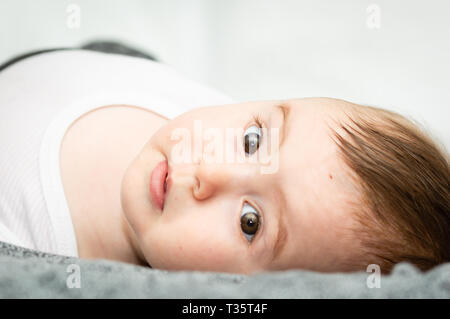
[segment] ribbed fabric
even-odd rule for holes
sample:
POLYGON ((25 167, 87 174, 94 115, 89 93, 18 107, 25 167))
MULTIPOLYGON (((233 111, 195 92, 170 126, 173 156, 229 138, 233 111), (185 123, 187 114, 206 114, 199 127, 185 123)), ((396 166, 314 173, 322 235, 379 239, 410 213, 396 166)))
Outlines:
POLYGON ((86 51, 57 51, 28 58, 0 72, 0 240, 28 248, 50 253, 71 256, 78 256, 75 234, 61 180, 59 162, 59 154, 61 142, 68 127, 79 117, 85 113, 102 106, 114 104, 124 104, 140 106, 170 118, 177 116, 195 107, 233 103, 231 98, 217 91, 189 80, 185 78, 169 67, 156 62, 140 58, 86 51))

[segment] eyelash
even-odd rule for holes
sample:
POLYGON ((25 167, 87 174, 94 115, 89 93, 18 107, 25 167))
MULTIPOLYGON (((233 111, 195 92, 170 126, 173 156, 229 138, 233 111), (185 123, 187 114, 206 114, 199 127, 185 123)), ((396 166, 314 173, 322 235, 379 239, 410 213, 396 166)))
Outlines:
POLYGON ((261 113, 254 113, 252 116, 252 124, 248 125, 246 129, 256 124, 261 130, 260 143, 262 144, 265 138, 264 133, 262 129, 266 127, 266 126, 262 118, 263 117, 261 113))
POLYGON ((261 128, 265 127, 264 126, 264 123, 262 119, 262 115, 258 113, 252 116, 252 120, 261 128))
POLYGON ((264 223, 264 219, 261 212, 258 208, 258 207, 248 200, 242 200, 240 208, 240 212, 242 212, 244 205, 247 204, 251 206, 257 213, 259 220, 260 218, 259 222, 260 226, 259 226, 258 230, 251 241, 248 241, 248 240, 242 231, 240 223, 241 214, 240 216, 238 225, 239 231, 248 245, 251 245, 255 240, 261 236, 261 231, 262 233, 264 223))

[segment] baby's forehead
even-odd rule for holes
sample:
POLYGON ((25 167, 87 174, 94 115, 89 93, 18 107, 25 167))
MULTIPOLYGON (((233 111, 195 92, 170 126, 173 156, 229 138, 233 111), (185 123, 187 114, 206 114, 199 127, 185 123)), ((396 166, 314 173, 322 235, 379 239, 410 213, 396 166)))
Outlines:
MULTIPOLYGON (((334 177, 338 177, 343 174, 343 164, 339 156, 339 149, 334 140, 334 134, 340 120, 345 118, 346 110, 351 107, 357 106, 346 101, 329 98, 303 98, 301 99, 295 99, 279 101, 273 101, 268 107, 282 105, 289 109, 288 114, 285 118, 284 125, 286 126, 284 141, 280 149, 279 161, 283 170, 283 179, 292 177, 300 181, 312 176, 329 178, 330 174, 334 177)), ((281 131, 278 136, 281 140, 281 131)))
POLYGON ((286 140, 289 140, 290 148, 305 152, 309 150, 314 152, 316 160, 323 156, 328 157, 335 148, 333 146, 333 138, 335 130, 339 127, 339 123, 345 120, 348 106, 339 107, 339 102, 331 101, 327 101, 330 99, 318 98, 306 99, 294 100, 294 102, 289 101, 285 104, 289 107, 289 116, 287 121, 287 132, 286 140))
POLYGON ((323 120, 341 120, 348 119, 353 114, 357 114, 363 112, 365 108, 364 106, 340 99, 330 98, 318 98, 305 98, 286 100, 284 103, 289 106, 292 111, 294 117, 309 115, 323 120))
MULTIPOLYGON (((311 210, 338 207, 345 207, 351 198, 356 198, 357 192, 351 172, 343 160, 340 153, 339 148, 334 139, 335 130, 338 126, 336 116, 346 116, 329 112, 341 112, 339 108, 340 100, 316 98, 297 101, 297 105, 292 105, 291 119, 284 147, 280 151, 280 174, 290 187, 286 190, 292 200, 293 205, 302 205, 306 209, 311 210)), ((348 107, 344 100, 343 107, 348 107)))

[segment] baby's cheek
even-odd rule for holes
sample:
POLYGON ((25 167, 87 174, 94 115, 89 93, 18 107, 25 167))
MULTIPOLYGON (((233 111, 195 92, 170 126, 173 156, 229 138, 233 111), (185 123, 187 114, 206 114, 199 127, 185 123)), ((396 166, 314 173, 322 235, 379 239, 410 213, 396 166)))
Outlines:
POLYGON ((159 255, 158 258, 165 269, 194 270, 226 270, 232 265, 232 255, 229 248, 226 245, 222 244, 220 246, 212 241, 198 240, 198 238, 189 238, 189 236, 181 236, 174 240, 165 242, 165 247, 158 246, 159 255))
POLYGON ((221 271, 230 271, 238 266, 239 258, 236 258, 234 250, 229 241, 212 241, 191 242, 181 246, 180 254, 182 254, 193 268, 202 270, 221 271))
POLYGON ((232 240, 232 235, 227 227, 217 227, 218 224, 223 225, 227 223, 217 219, 213 219, 210 212, 198 213, 198 210, 192 210, 186 209, 168 222, 167 220, 153 225, 145 236, 146 256, 149 263, 155 268, 179 270, 204 270, 231 271, 240 265, 245 254, 239 251, 236 242, 232 240), (205 220, 203 216, 208 213, 211 217, 205 220))
POLYGON ((180 267, 186 269, 207 269, 213 267, 218 260, 218 255, 220 255, 220 250, 214 249, 209 245, 208 241, 199 241, 198 238, 187 236, 183 238, 179 237, 173 244, 170 248, 170 255, 174 258, 173 263, 177 264, 180 267))

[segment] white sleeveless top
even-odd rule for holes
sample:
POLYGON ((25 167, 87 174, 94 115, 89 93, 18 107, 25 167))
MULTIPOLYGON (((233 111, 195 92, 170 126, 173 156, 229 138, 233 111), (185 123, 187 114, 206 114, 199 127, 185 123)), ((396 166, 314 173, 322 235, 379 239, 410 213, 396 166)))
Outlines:
POLYGON ((45 53, 28 58, 13 65, 0 72, 0 241, 40 251, 69 256, 78 257, 76 238, 60 175, 59 153, 62 140, 67 129, 74 121, 85 113, 102 106, 116 104, 136 105, 153 111, 169 118, 175 117, 190 109, 198 107, 234 103, 231 98, 215 90, 187 79, 168 66, 150 60, 120 55, 80 50, 70 50, 45 53))

